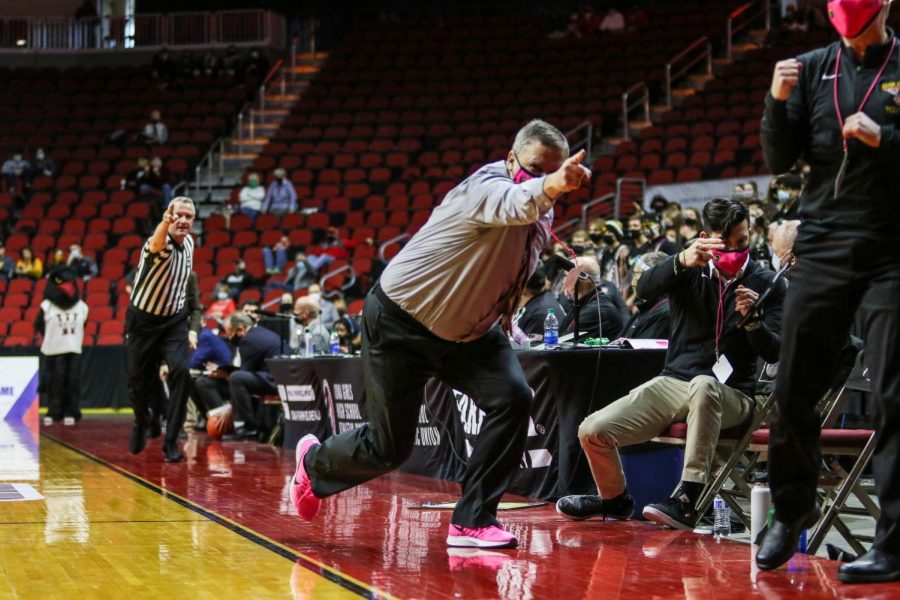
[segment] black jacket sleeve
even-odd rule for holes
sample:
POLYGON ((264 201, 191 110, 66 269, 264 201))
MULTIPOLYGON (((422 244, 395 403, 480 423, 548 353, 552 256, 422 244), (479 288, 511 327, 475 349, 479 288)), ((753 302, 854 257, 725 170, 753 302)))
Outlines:
POLYGON ((675 254, 642 274, 637 285, 637 296, 646 302, 655 303, 664 295, 683 285, 685 281, 689 280, 696 268, 684 268, 677 263, 679 255, 675 254))
POLYGON ((815 61, 811 60, 812 56, 805 56, 800 58, 802 66, 799 81, 792 91, 787 101, 778 101, 768 91, 765 100, 765 109, 761 124, 761 143, 766 163, 774 175, 786 172, 801 158, 808 139, 809 127, 808 105, 806 89, 808 81, 817 75, 813 73, 815 61))

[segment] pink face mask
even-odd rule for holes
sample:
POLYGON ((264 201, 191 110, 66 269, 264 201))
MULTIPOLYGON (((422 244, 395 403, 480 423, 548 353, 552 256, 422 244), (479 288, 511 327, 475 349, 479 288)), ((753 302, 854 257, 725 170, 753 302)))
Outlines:
POLYGON ((535 178, 535 175, 527 172, 524 168, 520 167, 520 168, 515 174, 513 178, 514 183, 519 184, 524 182, 535 178))
POLYGON ((730 279, 737 275, 746 262, 750 252, 750 246, 742 250, 722 251, 714 249, 710 251, 714 258, 714 263, 721 273, 730 279))
POLYGON ((827 6, 829 19, 837 32, 843 37, 850 39, 857 37, 873 22, 880 12, 882 7, 880 0, 829 0, 827 6))

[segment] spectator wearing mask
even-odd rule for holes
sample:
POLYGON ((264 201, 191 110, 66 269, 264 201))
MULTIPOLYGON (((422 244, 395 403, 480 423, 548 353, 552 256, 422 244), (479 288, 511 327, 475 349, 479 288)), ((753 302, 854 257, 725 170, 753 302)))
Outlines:
POLYGON ((29 186, 35 178, 42 176, 52 177, 55 172, 55 163, 46 154, 43 148, 38 148, 27 172, 26 182, 29 186))
POLYGON ((683 249, 690 246, 699 236, 702 224, 699 212, 693 208, 684 208, 682 212, 681 224, 679 230, 679 235, 683 249))
POLYGON ((624 320, 621 312, 606 295, 603 290, 599 263, 594 257, 578 257, 575 262, 576 266, 583 272, 576 285, 579 300, 580 308, 573 307, 566 315, 560 326, 560 333, 573 333, 575 329, 575 316, 577 311, 579 323, 579 339, 605 337, 609 339, 616 339, 621 333, 623 328, 624 320))
POLYGON ((17 261, 15 270, 17 276, 30 278, 33 280, 37 280, 41 278, 43 274, 43 264, 40 258, 35 257, 31 249, 26 247, 21 250, 19 260, 17 261))
POLYGON ((227 320, 226 333, 233 346, 237 347, 240 358, 240 368, 230 374, 228 381, 230 395, 232 403, 235 430, 233 434, 223 436, 223 441, 235 441, 258 440, 263 433, 262 423, 257 414, 260 407, 259 397, 277 393, 275 382, 268 370, 266 360, 278 355, 281 350, 282 342, 280 336, 266 328, 256 325, 251 318, 241 312, 234 312, 227 320))
POLYGON ((648 505, 642 512, 646 518, 676 529, 693 530, 701 516, 696 503, 709 477, 715 447, 720 431, 746 422, 752 414, 758 359, 778 360, 784 285, 778 283, 763 304, 763 318, 737 327, 755 301, 772 282, 775 274, 749 259, 750 226, 747 208, 735 199, 718 199, 708 202, 703 211, 704 231, 698 241, 677 255, 666 259, 641 275, 636 294, 651 304, 668 294, 671 307, 671 332, 666 364, 660 376, 632 390, 630 394, 587 417, 579 428, 578 435, 600 495, 568 496, 557 501, 557 512, 570 519, 599 518, 630 519, 635 501, 629 496, 617 448, 651 440, 674 422, 688 422, 688 435, 682 480, 672 497, 661 503, 648 505))
POLYGON ((626 324, 622 337, 636 339, 668 339, 670 330, 670 313, 668 296, 664 295, 651 303, 637 297, 637 289, 638 283, 643 273, 666 260, 667 254, 660 252, 650 252, 639 257, 634 267, 631 286, 636 299, 634 303, 635 311, 626 324))
POLYGON ((348 316, 339 318, 334 325, 334 330, 338 335, 341 352, 345 354, 357 354, 361 349, 361 332, 359 327, 355 320, 348 316))
POLYGON ((611 284, 617 289, 621 290, 626 279, 628 268, 628 259, 630 252, 628 246, 622 243, 624 235, 621 223, 616 220, 607 220, 604 225, 602 232, 601 245, 599 256, 602 278, 611 284))
POLYGON ((247 184, 241 188, 239 195, 239 207, 238 212, 249 216, 254 219, 260 214, 263 201, 266 195, 265 189, 260 186, 260 176, 256 173, 250 173, 247 178, 247 184))
POLYGON ((31 165, 28 161, 24 159, 21 152, 16 152, 12 157, 5 161, 0 169, 0 172, 5 176, 7 184, 7 189, 11 191, 15 189, 18 183, 22 182, 23 188, 28 183, 27 178, 31 165))
POLYGON ((330 328, 325 326, 320 317, 319 302, 310 296, 305 296, 297 299, 293 305, 293 313, 295 322, 298 326, 291 337, 296 336, 296 340, 292 340, 292 348, 304 349, 303 343, 304 334, 309 334, 314 350, 311 354, 327 352, 329 347, 330 328))
POLYGON ((275 289, 280 289, 292 292, 304 289, 313 284, 315 280, 315 273, 308 263, 306 254, 302 252, 298 252, 295 256, 295 263, 288 272, 284 281, 269 281, 266 286, 265 293, 275 289))
POLYGON ((213 294, 212 302, 204 314, 204 318, 209 319, 214 319, 223 323, 236 309, 235 303, 231 296, 228 285, 224 283, 219 283, 213 294))
POLYGON ((539 341, 543 339, 544 323, 549 309, 553 309, 559 320, 563 318, 564 312, 550 289, 543 264, 540 260, 536 266, 535 270, 527 281, 517 312, 513 320, 520 329, 533 340, 539 341))
POLYGON ((148 145, 160 145, 165 144, 169 136, 168 130, 166 126, 161 120, 161 114, 159 110, 153 110, 150 114, 150 120, 143 128, 139 136, 141 142, 148 145))
POLYGON ((252 287, 254 278, 247 272, 245 260, 239 258, 235 263, 235 270, 224 278, 223 283, 228 287, 230 297, 236 301, 238 300, 242 292, 252 287))
POLYGON ((590 236, 588 232, 584 230, 576 230, 571 236, 569 245, 572 251, 578 256, 596 256, 596 246, 590 238, 590 236))
POLYGON ((263 250, 264 263, 267 274, 277 274, 282 272, 287 263, 288 251, 290 247, 290 239, 283 234, 279 241, 272 247, 264 247, 263 250))
POLYGON ((314 282, 308 286, 308 296, 318 302, 320 318, 326 328, 330 330, 340 316, 338 309, 335 303, 323 296, 321 285, 314 282))
POLYGON ((16 273, 16 262, 11 257, 6 254, 6 249, 4 243, 0 239, 0 281, 8 281, 14 277, 16 273))
POLYGON ((82 252, 80 245, 76 244, 71 244, 69 254, 67 261, 67 265, 73 269, 79 277, 86 281, 93 277, 97 276, 99 272, 97 264, 92 258, 85 256, 82 252))
POLYGON ((274 171, 275 178, 270 184, 263 201, 260 212, 281 215, 296 212, 298 207, 297 200, 297 195, 292 182, 286 179, 286 170, 279 168, 274 171))

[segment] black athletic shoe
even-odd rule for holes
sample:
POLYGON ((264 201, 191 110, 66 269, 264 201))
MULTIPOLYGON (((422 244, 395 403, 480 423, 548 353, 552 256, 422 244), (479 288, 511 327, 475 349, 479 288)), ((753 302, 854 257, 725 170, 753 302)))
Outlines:
POLYGON ((135 423, 133 427, 130 439, 129 447, 132 454, 138 454, 143 451, 146 445, 146 431, 144 427, 135 423))
POLYGON ((684 496, 669 498, 664 502, 645 506, 642 513, 646 519, 672 528, 689 531, 693 531, 699 520, 699 516, 694 506, 684 496))
POLYGON ((556 504, 556 512, 567 519, 574 520, 585 520, 593 518, 601 518, 605 520, 625 520, 631 518, 634 512, 635 503, 633 498, 626 492, 607 501, 597 495, 572 495, 561 498, 556 504))
POLYGON ((163 446, 163 451, 165 462, 179 462, 184 460, 184 456, 178 446, 177 442, 171 441, 166 441, 163 446))

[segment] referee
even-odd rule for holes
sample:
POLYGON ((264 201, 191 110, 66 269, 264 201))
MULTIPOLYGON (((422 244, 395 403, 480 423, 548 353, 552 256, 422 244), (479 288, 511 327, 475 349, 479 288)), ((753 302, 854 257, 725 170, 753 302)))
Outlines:
POLYGON ((188 361, 189 357, 187 283, 191 273, 194 243, 189 234, 195 217, 194 201, 186 197, 177 197, 172 200, 157 227, 143 248, 126 317, 126 335, 129 393, 135 419, 130 441, 130 452, 139 454, 145 447, 148 427, 159 431, 159 419, 163 412, 162 395, 158 393, 158 368, 163 360, 169 367, 168 381, 170 394, 166 416, 167 425, 163 453, 166 462, 177 462, 185 459, 177 444, 178 435, 184 424, 189 385, 188 361))

